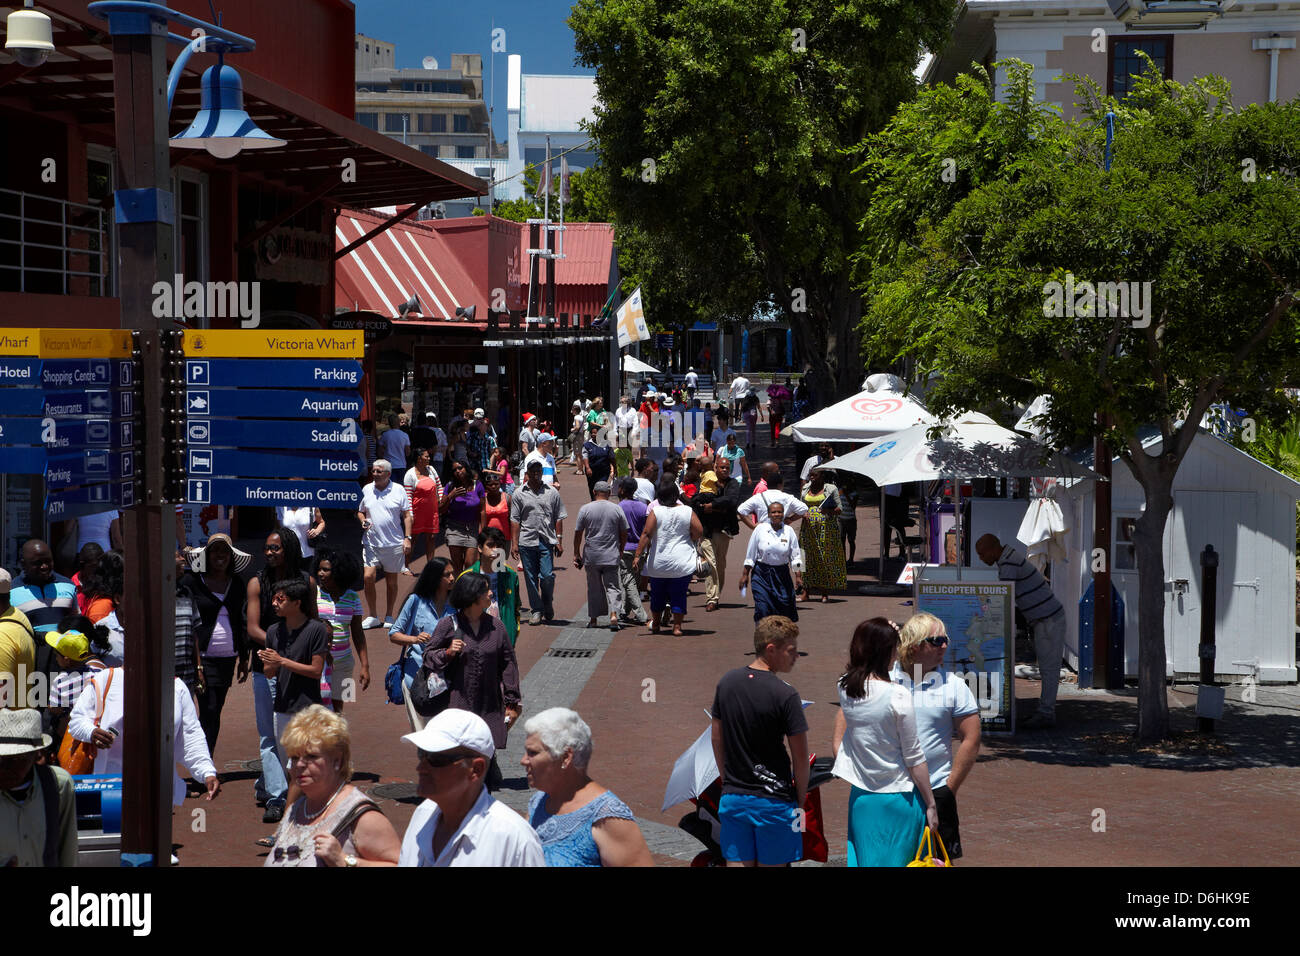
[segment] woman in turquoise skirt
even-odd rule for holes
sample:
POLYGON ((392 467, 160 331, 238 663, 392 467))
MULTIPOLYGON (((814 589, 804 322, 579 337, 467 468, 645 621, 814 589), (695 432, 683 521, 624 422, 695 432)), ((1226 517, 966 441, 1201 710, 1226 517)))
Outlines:
POLYGON ((905 867, 914 857, 924 826, 938 833, 938 817, 927 766, 918 736, 911 692, 889 680, 889 672, 899 647, 898 627, 880 616, 860 623, 853 634, 848 669, 839 682, 840 709, 837 715, 832 748, 836 755, 833 774, 851 783, 848 829, 848 866, 905 867))

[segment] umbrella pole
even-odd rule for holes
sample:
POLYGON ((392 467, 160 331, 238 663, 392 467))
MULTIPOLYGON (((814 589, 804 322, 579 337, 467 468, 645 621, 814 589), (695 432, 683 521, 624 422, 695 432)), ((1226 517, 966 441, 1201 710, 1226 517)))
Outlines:
POLYGON ((879 512, 879 530, 880 534, 879 549, 878 577, 881 584, 885 584, 885 565, 888 548, 888 528, 886 522, 886 494, 883 485, 880 485, 879 512))
POLYGON ((954 480, 955 521, 956 537, 956 548, 957 580, 962 580, 963 559, 962 536, 961 482, 961 478, 959 477, 954 480))

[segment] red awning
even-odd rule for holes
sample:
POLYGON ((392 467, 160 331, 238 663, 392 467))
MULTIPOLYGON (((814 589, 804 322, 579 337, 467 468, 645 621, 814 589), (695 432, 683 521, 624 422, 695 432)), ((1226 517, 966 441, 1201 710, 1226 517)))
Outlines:
MULTIPOLYGON (((481 288, 448 250, 446 239, 433 229, 422 224, 403 221, 396 224, 336 262, 336 307, 369 310, 397 319, 399 307, 413 295, 418 296, 424 319, 448 319, 454 321, 456 307, 476 306, 481 325, 487 311, 486 275, 481 288)), ((372 212, 344 209, 338 214, 335 231, 336 251, 340 250, 389 218, 372 212)))

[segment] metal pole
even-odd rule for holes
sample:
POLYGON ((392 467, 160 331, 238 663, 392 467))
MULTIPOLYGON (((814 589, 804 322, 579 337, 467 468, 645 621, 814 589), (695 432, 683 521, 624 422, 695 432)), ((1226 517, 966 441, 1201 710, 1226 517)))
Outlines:
MULTIPOLYGON (((1111 567, 1112 543, 1111 536, 1112 510, 1111 487, 1112 457, 1105 441, 1099 438, 1094 443, 1094 469, 1100 477, 1094 488, 1094 549, 1101 549, 1102 556, 1101 570, 1094 571, 1093 688, 1110 689, 1109 670, 1110 635, 1112 620, 1111 567)), ((1103 415, 1100 419, 1103 430, 1109 425, 1109 418, 1103 415)))
POLYGON ((123 190, 151 190, 158 201, 152 221, 118 222, 122 327, 136 330, 142 368, 142 409, 137 469, 143 480, 143 493, 125 514, 124 531, 126 586, 121 605, 131 650, 125 664, 124 734, 122 849, 122 865, 167 865, 171 855, 171 808, 174 758, 173 719, 175 576, 175 516, 164 504, 164 418, 168 404, 163 331, 171 321, 154 317, 152 284, 161 277, 171 278, 173 241, 167 113, 166 24, 154 18, 151 34, 113 35, 116 144, 123 190))
MULTIPOLYGON (((1200 662, 1200 683, 1204 686, 1214 686, 1216 651, 1216 641, 1215 626, 1217 610, 1217 572, 1219 557, 1212 546, 1207 544, 1200 558, 1202 570, 1201 591, 1201 619, 1199 652, 1200 662)), ((1211 718, 1198 717, 1198 732, 1205 734, 1213 733, 1215 721, 1211 718)))

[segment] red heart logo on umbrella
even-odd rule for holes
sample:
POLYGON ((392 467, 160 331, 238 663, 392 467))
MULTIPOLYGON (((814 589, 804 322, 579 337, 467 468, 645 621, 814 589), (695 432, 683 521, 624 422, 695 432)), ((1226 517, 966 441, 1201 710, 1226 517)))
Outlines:
POLYGON ((852 401, 851 408, 866 418, 880 418, 897 411, 903 407, 903 400, 894 398, 874 399, 868 398, 860 398, 852 401))

